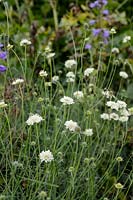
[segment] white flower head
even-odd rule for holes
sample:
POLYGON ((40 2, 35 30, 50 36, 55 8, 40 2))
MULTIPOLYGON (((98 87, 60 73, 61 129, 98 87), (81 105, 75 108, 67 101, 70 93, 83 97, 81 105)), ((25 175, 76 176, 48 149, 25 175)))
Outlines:
POLYGON ((70 69, 76 65, 77 65, 77 62, 73 59, 65 61, 65 67, 69 69, 70 69))
POLYGON ((110 33, 112 34, 116 34, 116 30, 113 28, 111 28, 110 33))
POLYGON ((66 75, 67 79, 66 82, 74 82, 75 80, 75 74, 74 73, 70 71, 70 73, 69 71, 66 75))
POLYGON ((39 75, 42 77, 47 77, 48 75, 46 71, 42 70, 39 72, 39 75))
POLYGON ((0 103, 0 108, 8 107, 7 106, 7 104, 3 101, 5 100, 1 100, 0 103))
POLYGON ((110 115, 108 113, 104 113, 100 115, 101 119, 106 120, 110 120, 110 115))
POLYGON ((55 53, 49 53, 46 55, 47 59, 49 59, 55 56, 55 53))
POLYGON ((130 116, 130 112, 126 109, 125 108, 120 110, 120 115, 123 116, 128 116, 126 117, 130 116))
POLYGON ((110 119, 112 119, 116 121, 120 120, 119 119, 119 115, 115 113, 111 113, 110 115, 110 119))
POLYGON ((56 75, 52 77, 52 82, 55 83, 59 81, 59 76, 56 76, 56 75))
POLYGON ((74 101, 71 97, 65 96, 64 97, 60 99, 60 102, 64 103, 62 104, 65 105, 69 105, 74 104, 74 101))
POLYGON ((119 76, 125 79, 129 78, 128 77, 128 74, 126 72, 122 71, 119 73, 119 76))
POLYGON ((67 73, 66 76, 68 78, 75 78, 75 74, 71 71, 67 73))
POLYGON ((22 39, 20 42, 20 46, 22 46, 31 45, 31 41, 26 39, 22 39))
POLYGON ((122 109, 127 107, 127 104, 123 101, 119 100, 116 102, 119 108, 122 109))
POLYGON ((75 122, 72 120, 68 121, 66 121, 64 125, 66 126, 66 129, 68 129, 73 132, 81 130, 80 129, 80 127, 79 127, 77 122, 75 122))
POLYGON ((30 115, 27 121, 26 120, 27 125, 33 125, 34 123, 38 123, 44 120, 43 119, 39 114, 33 114, 31 115, 30 115))
POLYGON ((123 43, 126 43, 131 40, 131 36, 125 36, 123 39, 123 43))
POLYGON ((92 136, 93 134, 93 129, 87 129, 82 133, 87 136, 92 136))
POLYGON ((39 156, 42 164, 43 161, 47 163, 48 162, 52 162, 50 161, 54 160, 53 154, 49 151, 51 150, 46 150, 48 151, 42 151, 39 156))
POLYGON ((94 68, 87 68, 84 72, 84 76, 89 76, 94 70, 94 68))
POLYGON ((82 91, 77 91, 73 93, 73 94, 76 99, 81 99, 85 96, 84 95, 82 91))
POLYGON ((109 101, 105 104, 112 109, 117 110, 118 112, 119 107, 118 103, 117 103, 113 101, 109 101))
POLYGON ((119 49, 116 47, 112 48, 112 52, 111 50, 112 53, 117 53, 118 54, 119 53, 119 49))
POLYGON ((129 118, 128 116, 120 116, 119 119, 120 122, 127 122, 129 118))
POLYGON ((107 99, 114 97, 113 92, 108 90, 103 91, 105 90, 103 90, 102 93, 107 99))
POLYGON ((12 85, 15 85, 20 84, 24 82, 24 79, 20 78, 16 79, 16 80, 12 82, 12 85))

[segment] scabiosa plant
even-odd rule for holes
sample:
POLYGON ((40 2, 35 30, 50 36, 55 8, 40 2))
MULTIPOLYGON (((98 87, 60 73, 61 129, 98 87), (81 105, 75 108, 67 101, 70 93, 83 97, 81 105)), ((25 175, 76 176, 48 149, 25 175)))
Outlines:
POLYGON ((39 123, 44 120, 43 119, 39 114, 32 114, 32 116, 31 114, 26 122, 26 124, 30 126, 31 125, 36 124, 34 123, 39 123))
POLYGON ((74 104, 74 101, 71 97, 65 96, 64 97, 60 99, 60 102, 64 103, 62 104, 65 105, 69 105, 74 104))
POLYGON ((88 43, 85 45, 85 49, 86 49, 90 50, 92 47, 92 45, 88 43))
POLYGON ((50 150, 46 150, 48 151, 42 151, 39 156, 42 164, 43 161, 47 163, 48 162, 50 162, 54 160, 53 154, 52 154, 50 150))
POLYGON ((66 121, 64 125, 65 125, 66 129, 67 129, 72 132, 75 132, 80 130, 80 128, 77 122, 75 122, 72 120, 68 121, 66 121))
POLYGON ((7 57, 7 52, 5 51, 0 51, 0 59, 5 60, 7 57))
POLYGON ((7 69, 4 65, 0 65, 0 72, 5 72, 7 69))

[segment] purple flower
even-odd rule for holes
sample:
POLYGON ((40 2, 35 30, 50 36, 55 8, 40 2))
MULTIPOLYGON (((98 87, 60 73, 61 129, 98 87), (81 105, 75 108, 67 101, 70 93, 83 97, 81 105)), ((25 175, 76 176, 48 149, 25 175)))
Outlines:
POLYGON ((94 25, 96 21, 97 20, 90 20, 89 23, 90 25, 94 25))
POLYGON ((95 36, 99 35, 99 34, 101 31, 101 29, 94 29, 92 30, 93 36, 95 36))
POLYGON ((108 15, 109 13, 109 11, 107 10, 103 10, 102 14, 103 12, 103 15, 108 15))
POLYGON ((103 30, 103 36, 104 38, 108 38, 109 36, 109 31, 107 30, 103 30))
POLYGON ((89 51, 92 47, 91 44, 87 43, 85 46, 85 49, 89 49, 89 51))
POLYGON ((4 46, 1 42, 0 44, 0 48, 2 48, 4 46))
POLYGON ((90 9, 91 8, 99 7, 99 3, 100 2, 96 1, 92 3, 90 3, 89 7, 90 5, 90 9))
POLYGON ((102 0, 102 2, 100 2, 104 5, 107 5, 108 1, 107 3, 107 0, 102 0))
POLYGON ((1 65, 0 66, 0 72, 5 72, 7 69, 5 66, 1 65))
POLYGON ((7 57, 7 52, 5 51, 0 51, 0 59, 5 60, 7 57))

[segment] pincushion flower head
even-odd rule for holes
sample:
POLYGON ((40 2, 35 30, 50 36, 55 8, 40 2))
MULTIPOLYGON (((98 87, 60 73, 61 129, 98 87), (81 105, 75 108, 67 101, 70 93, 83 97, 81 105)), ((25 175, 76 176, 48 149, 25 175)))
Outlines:
POLYGON ((26 122, 26 124, 30 126, 31 125, 32 125, 36 123, 38 123, 44 120, 39 114, 31 114, 26 122))
POLYGON ((72 120, 68 121, 66 121, 64 125, 67 127, 65 128, 70 130, 69 131, 73 132, 80 131, 80 128, 77 122, 75 122, 72 120))
POLYGON ((31 45, 31 41, 26 39, 22 39, 20 42, 20 46, 22 46, 31 45))
POLYGON ((122 71, 119 73, 119 76, 125 79, 129 78, 128 77, 128 74, 126 72, 122 71))
POLYGON ((51 160, 55 160, 54 159, 53 155, 50 150, 46 150, 48 151, 42 151, 39 156, 42 164, 43 161, 47 163, 53 161, 51 160))
POLYGON ((60 102, 64 103, 62 104, 65 105, 69 105, 74 104, 74 101, 71 97, 65 96, 64 97, 60 99, 60 102))
POLYGON ((7 106, 7 104, 3 101, 5 100, 1 100, 0 103, 0 108, 8 107, 7 106))
POLYGON ((69 69, 73 68, 76 64, 77 66, 77 62, 73 59, 65 61, 65 67, 69 69))
POLYGON ((5 72, 7 69, 4 65, 0 65, 0 72, 5 72))
POLYGON ((47 77, 48 75, 46 71, 42 70, 39 72, 39 75, 42 77, 47 77))
POLYGON ((81 99, 85 96, 84 95, 82 91, 77 91, 73 93, 73 94, 76 99, 81 99))
POLYGON ((85 49, 89 49, 89 51, 92 47, 92 45, 88 43, 85 45, 85 49))
POLYGON ((12 82, 12 85, 15 85, 20 84, 24 82, 24 79, 20 78, 17 79, 12 82))
POLYGON ((131 36, 125 36, 123 39, 123 43, 126 43, 131 40, 131 36))
POLYGON ((71 71, 66 74, 67 79, 66 82, 70 82, 68 83, 73 82, 75 81, 75 74, 71 71))
POLYGON ((0 59, 5 60, 7 57, 7 52, 5 51, 0 51, 0 59))
POLYGON ((87 136, 92 136, 93 134, 93 129, 87 129, 82 133, 87 136))
POLYGON ((112 52, 111 50, 112 53, 117 53, 118 54, 119 53, 119 49, 116 47, 112 48, 112 52))
POLYGON ((84 72, 84 76, 89 76, 94 70, 94 68, 87 68, 84 72))

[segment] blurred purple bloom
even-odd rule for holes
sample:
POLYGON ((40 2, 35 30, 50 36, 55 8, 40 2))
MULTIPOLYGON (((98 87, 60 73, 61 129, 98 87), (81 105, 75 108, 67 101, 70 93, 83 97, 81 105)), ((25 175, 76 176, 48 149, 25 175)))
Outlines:
POLYGON ((0 66, 0 72, 3 72, 7 70, 7 68, 5 66, 1 65, 0 66))
POLYGON ((0 43, 0 47, 1 49, 4 45, 0 43))
POLYGON ((106 0, 102 0, 102 4, 105 5, 107 5, 108 1, 106 0))
POLYGON ((5 60, 7 57, 7 52, 5 51, 0 51, 0 59, 5 60))
POLYGON ((103 12, 103 15, 108 15, 109 13, 109 11, 107 10, 103 10, 102 14, 103 12))
POLYGON ((99 2, 98 1, 94 1, 96 2, 90 3, 89 7, 90 5, 90 8, 94 8, 99 6, 99 2))
POLYGON ((94 29, 92 30, 93 36, 95 36, 99 35, 99 34, 101 31, 101 29, 94 29))
POLYGON ((103 30, 103 36, 104 38, 108 38, 109 36, 109 31, 107 30, 103 30))
POLYGON ((85 49, 91 49, 92 48, 91 44, 88 43, 85 45, 85 49))
POLYGON ((90 25, 94 25, 96 21, 97 20, 90 20, 89 23, 90 25))

